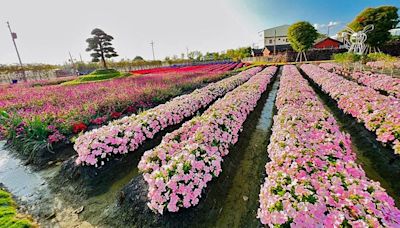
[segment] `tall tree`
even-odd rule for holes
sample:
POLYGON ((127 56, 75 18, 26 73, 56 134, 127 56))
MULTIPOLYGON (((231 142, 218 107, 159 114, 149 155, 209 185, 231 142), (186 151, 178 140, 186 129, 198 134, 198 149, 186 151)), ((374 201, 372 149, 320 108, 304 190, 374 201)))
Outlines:
POLYGON ((85 50, 89 52, 92 51, 92 53, 90 54, 92 58, 92 62, 98 62, 101 60, 104 68, 107 69, 106 58, 108 58, 117 57, 118 55, 113 47, 111 42, 114 38, 110 35, 106 34, 103 30, 96 28, 92 30, 91 35, 93 35, 93 37, 87 39, 86 41, 88 44, 88 48, 85 50))
POLYGON ((318 37, 318 33, 314 26, 312 25, 308 22, 304 21, 300 21, 291 25, 288 30, 288 39, 292 47, 295 51, 299 53, 298 58, 300 55, 300 61, 301 61, 303 54, 305 58, 306 57, 305 52, 306 51, 311 48, 314 43, 314 42, 318 37))
POLYGON ((391 36, 389 30, 394 29, 399 22, 398 8, 394 6, 383 6, 375 8, 368 8, 362 11, 352 22, 347 25, 355 31, 360 31, 366 26, 372 24, 374 25, 374 29, 368 33, 368 37, 366 43, 372 47, 378 47, 390 40, 391 36))

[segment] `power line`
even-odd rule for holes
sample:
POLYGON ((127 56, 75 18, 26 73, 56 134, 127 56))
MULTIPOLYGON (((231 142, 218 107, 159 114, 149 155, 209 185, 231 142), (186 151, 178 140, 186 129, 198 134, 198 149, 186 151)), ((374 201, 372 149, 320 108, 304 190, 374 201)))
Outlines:
POLYGON ((14 32, 12 32, 11 27, 9 22, 7 20, 8 29, 9 29, 12 40, 17 54, 19 62, 23 76, 23 80, 26 82, 27 80, 25 72, 23 68, 23 66, 19 52, 16 44, 15 39, 17 39, 17 34, 14 32))

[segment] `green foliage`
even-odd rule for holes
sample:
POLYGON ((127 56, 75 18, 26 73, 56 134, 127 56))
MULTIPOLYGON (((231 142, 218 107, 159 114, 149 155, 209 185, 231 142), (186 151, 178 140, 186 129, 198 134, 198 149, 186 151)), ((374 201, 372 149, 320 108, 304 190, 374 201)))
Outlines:
POLYGON ((0 189, 0 226, 1 228, 5 227, 10 228, 23 228, 36 227, 32 221, 30 219, 26 218, 22 218, 22 216, 21 215, 17 215, 16 204, 12 198, 11 194, 5 191, 0 189))
POLYGON ((309 22, 302 21, 294 24, 289 27, 288 32, 288 39, 293 49, 298 52, 306 51, 310 48, 311 48, 314 43, 314 42, 318 37, 318 33, 314 26, 309 23, 309 22))
POLYGON ((400 35, 392 35, 391 34, 390 41, 400 41, 400 35))
POLYGON ((332 57, 335 62, 343 64, 348 64, 357 62, 361 60, 361 55, 360 55, 353 53, 349 53, 345 52, 347 53, 342 53, 334 54, 332 57))
POLYGON ((360 31, 366 26, 372 24, 374 25, 374 29, 368 33, 368 37, 366 43, 373 47, 378 47, 390 40, 391 36, 389 30, 394 29, 399 22, 398 8, 394 6, 383 6, 375 8, 368 8, 362 11, 352 22, 347 25, 355 31, 360 31))
POLYGON ((137 56, 132 60, 135 61, 144 61, 143 57, 139 56, 137 56))
MULTIPOLYGON (((56 65, 44 64, 26 64, 22 66, 25 71, 46 71, 53 70, 58 68, 60 67, 56 65)), ((0 73, 13 73, 21 71, 21 69, 20 65, 13 64, 11 65, 4 65, 0 64, 0 73)))
MULTIPOLYGON (((228 49, 225 54, 226 57, 225 58, 231 59, 235 61, 238 61, 244 58, 251 57, 251 47, 240 47, 242 48, 234 49, 228 49)), ((223 54, 222 56, 224 56, 223 54)))
POLYGON ((115 78, 126 77, 132 75, 129 73, 122 73, 114 69, 99 69, 87 75, 81 76, 75 80, 66 82, 61 85, 76 85, 84 83, 95 82, 109 80, 115 78))
POLYGON ((387 54, 379 52, 375 52, 377 53, 372 53, 368 54, 368 60, 371 61, 381 61, 394 62, 398 59, 397 58, 387 54))
POLYGON ((91 55, 92 59, 92 62, 98 62, 101 60, 105 69, 107 69, 107 65, 105 59, 106 58, 108 58, 117 57, 118 55, 113 47, 111 42, 114 38, 110 35, 106 34, 103 30, 96 28, 94 29, 93 29, 91 33, 93 37, 87 39, 86 41, 88 44, 88 48, 85 50, 89 52, 92 51, 91 55))

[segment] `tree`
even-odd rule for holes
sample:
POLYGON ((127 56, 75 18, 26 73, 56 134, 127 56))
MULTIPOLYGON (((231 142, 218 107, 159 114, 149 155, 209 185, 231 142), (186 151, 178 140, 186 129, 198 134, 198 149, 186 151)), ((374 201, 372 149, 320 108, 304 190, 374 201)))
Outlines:
POLYGON ((318 33, 314 26, 310 24, 311 23, 305 21, 301 21, 291 25, 288 30, 288 39, 293 49, 297 52, 298 52, 297 60, 300 55, 300 61, 302 60, 303 54, 306 60, 305 50, 306 51, 311 48, 314 43, 314 42, 318 37, 318 33))
POLYGON ((374 25, 374 29, 368 33, 368 37, 366 43, 372 47, 379 47, 386 42, 390 40, 391 36, 389 30, 395 28, 398 23, 399 23, 398 8, 394 6, 383 6, 375 8, 368 8, 364 10, 350 23, 348 25, 351 29, 357 32, 361 30, 366 26, 372 24, 374 25))
POLYGON ((103 30, 96 28, 92 30, 91 35, 93 35, 93 37, 87 39, 86 41, 88 44, 88 48, 85 50, 89 52, 92 51, 92 53, 90 54, 92 58, 92 62, 98 62, 101 60, 105 69, 107 69, 107 65, 105 59, 108 58, 117 57, 118 55, 115 51, 113 47, 111 42, 114 38, 110 35, 106 34, 103 30))
POLYGON ((141 56, 137 56, 132 60, 135 61, 143 61, 144 60, 141 56))

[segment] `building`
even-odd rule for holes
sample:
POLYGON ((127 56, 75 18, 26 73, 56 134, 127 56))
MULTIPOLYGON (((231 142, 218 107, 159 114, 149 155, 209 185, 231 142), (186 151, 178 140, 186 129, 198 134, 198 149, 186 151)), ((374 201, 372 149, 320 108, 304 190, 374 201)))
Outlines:
POLYGON ((342 48, 343 44, 344 43, 340 41, 332 38, 330 37, 326 37, 318 39, 317 39, 314 44, 314 48, 317 49, 337 49, 342 48))
POLYGON ((272 54, 270 50, 267 48, 263 48, 265 49, 252 49, 252 54, 251 52, 252 57, 256 57, 269 56, 272 54))
POLYGON ((275 48, 281 50, 286 48, 290 45, 288 39, 287 35, 288 33, 288 29, 291 25, 283 25, 271 28, 262 31, 263 41, 263 47, 268 47, 269 50, 275 46, 275 48))

